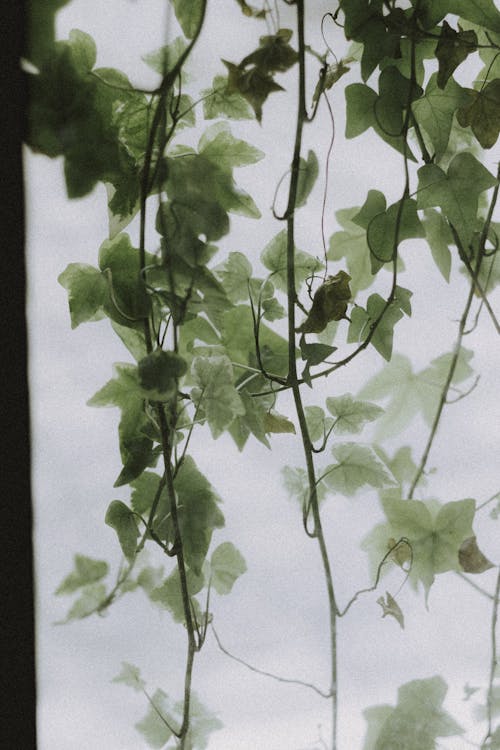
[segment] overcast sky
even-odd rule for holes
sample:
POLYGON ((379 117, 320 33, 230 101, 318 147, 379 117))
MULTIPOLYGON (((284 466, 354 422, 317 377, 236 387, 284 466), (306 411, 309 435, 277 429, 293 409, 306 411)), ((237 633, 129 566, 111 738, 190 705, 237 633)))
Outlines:
MULTIPOLYGON (((133 725, 148 711, 143 698, 124 686, 109 683, 125 660, 138 666, 152 693, 159 686, 177 700, 181 694, 186 633, 137 593, 118 601, 104 618, 95 617, 65 626, 52 625, 66 614, 70 602, 52 594, 71 568, 74 552, 109 561, 114 572, 121 561, 114 533, 103 521, 111 499, 129 500, 128 489, 111 487, 120 469, 117 441, 118 410, 88 408, 85 403, 112 375, 112 363, 131 359, 105 320, 70 330, 66 293, 56 279, 70 261, 96 264, 98 247, 108 234, 104 187, 78 202, 66 200, 61 161, 27 155, 30 368, 34 446, 33 489, 35 503, 38 627, 39 750, 135 750, 146 747, 133 725)), ((214 622, 225 647, 258 667, 328 687, 328 647, 326 598, 317 546, 303 534, 299 508, 287 498, 279 474, 283 464, 302 465, 300 443, 293 435, 274 435, 272 452, 250 440, 242 455, 225 435, 214 444, 201 429, 193 441, 193 456, 224 499, 226 526, 214 536, 214 544, 231 539, 247 559, 248 569, 230 596, 213 599, 214 622)), ((363 597, 339 626, 340 750, 361 749, 365 728, 361 710, 370 705, 396 702, 397 687, 408 680, 441 674, 450 685, 446 706, 463 725, 473 727, 468 703, 462 702, 464 683, 485 687, 489 668, 490 603, 453 575, 439 576, 431 591, 428 610, 407 584, 397 597, 407 620, 404 632, 392 618, 381 619, 376 599, 388 588, 396 591, 400 580, 394 572, 379 592, 363 597)), ((329 735, 329 704, 305 688, 276 683, 226 659, 210 637, 195 665, 194 688, 201 700, 223 720, 224 728, 212 736, 208 750, 301 750, 315 747, 319 724, 326 739, 329 735)), ((447 409, 429 464, 438 470, 430 477, 426 496, 445 502, 474 496, 479 503, 500 489, 498 462, 500 410, 497 395, 499 358, 497 337, 486 315, 465 345, 475 350, 474 366, 482 378, 472 395, 447 409)), ((73 0, 58 16, 58 36, 65 39, 73 27, 89 32, 97 42, 99 66, 114 66, 126 72, 137 86, 155 85, 154 75, 139 59, 165 42, 164 3, 157 0, 73 0)), ((233 220, 231 236, 220 243, 221 252, 241 251, 257 264, 260 251, 280 228, 269 212, 276 184, 289 163, 293 136, 294 104, 290 92, 276 95, 264 112, 263 128, 254 122, 232 124, 233 131, 269 154, 264 163, 238 171, 236 180, 254 196, 264 218, 233 220)), ((453 346, 467 284, 457 273, 448 287, 433 265, 424 242, 404 243, 402 252, 407 269, 400 282, 413 289, 413 317, 397 324, 395 345, 420 368, 453 346)), ((344 140, 344 100, 341 86, 332 93, 336 130, 326 217, 328 237, 336 228, 334 210, 363 203, 369 188, 383 190, 390 204, 400 197, 403 175, 399 157, 377 139, 344 140)), ((325 526, 341 607, 358 588, 371 584, 366 556, 358 543, 382 516, 375 493, 363 492, 353 499, 336 498, 325 509, 325 526)), ((209 3, 206 37, 196 54, 196 74, 191 78, 193 91, 210 84, 213 73, 223 73, 216 57, 237 61, 250 49, 243 36, 249 28, 256 37, 265 30, 242 17, 236 2, 209 3)), ((358 391, 368 375, 383 366, 378 353, 370 350, 304 398, 320 406, 326 396, 358 391)), ((324 181, 319 180, 307 208, 298 213, 296 245, 310 253, 321 255, 320 213, 324 181)), ((305 148, 313 147, 324 165, 331 131, 324 106, 314 126, 306 130, 305 148)), ((474 525, 484 552, 499 563, 498 528, 484 516, 474 525)), ((428 435, 422 422, 414 421, 405 435, 387 444, 390 452, 400 444, 413 443, 418 456, 428 435)), ((308 30, 310 43, 321 49, 319 30, 321 17, 331 4, 318 1, 310 12, 308 30)), ((340 57, 347 50, 332 26, 328 39, 340 57)), ((441 747, 456 750, 468 747, 463 739, 442 739, 441 747)), ((495 570, 475 578, 484 587, 493 590, 495 570)), ((293 13, 280 2, 282 26, 293 26, 293 13)), ((284 396, 277 409, 293 419, 292 401, 284 396)), ((498 151, 488 153, 487 166, 493 171, 498 151)), ((137 224, 127 230, 137 243, 137 224)), ((390 277, 382 272, 381 294, 390 277)), ((476 740, 484 734, 484 727, 476 725, 476 740)), ((345 83, 358 80, 352 72, 345 83)), ((157 243, 150 233, 151 251, 157 243)))

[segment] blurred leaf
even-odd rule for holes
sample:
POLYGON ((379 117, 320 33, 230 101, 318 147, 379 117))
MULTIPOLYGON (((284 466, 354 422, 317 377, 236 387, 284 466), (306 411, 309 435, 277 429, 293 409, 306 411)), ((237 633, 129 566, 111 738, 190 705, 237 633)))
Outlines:
POLYGON ((265 413, 264 420, 264 429, 266 433, 289 433, 296 434, 295 425, 285 416, 278 413, 273 410, 265 413))
POLYGON ((178 21, 185 36, 189 39, 193 39, 203 18, 204 6, 204 0, 171 0, 178 21))
POLYGON ((386 594, 386 600, 382 596, 377 599, 377 603, 382 607, 382 619, 389 615, 395 618, 403 630, 404 628, 404 616, 402 611, 398 604, 388 591, 386 594))
POLYGON ((354 495, 358 490, 367 485, 371 487, 380 488, 392 486, 397 483, 389 470, 370 446, 353 443, 343 443, 332 446, 332 452, 338 463, 326 467, 323 473, 324 482, 331 489, 349 497, 354 495))
POLYGON ((309 195, 313 188, 319 173, 319 165, 315 152, 309 149, 306 161, 302 156, 299 162, 299 173, 297 187, 297 193, 295 207, 297 208, 305 205, 309 195))
POLYGON ((177 727, 179 722, 172 718, 173 708, 171 701, 163 690, 157 689, 150 700, 150 706, 146 715, 143 719, 135 724, 135 726, 150 747, 159 749, 164 747, 173 734, 169 726, 177 727))
POLYGON ((247 570, 245 560, 241 554, 231 542, 224 542, 217 547, 212 554, 210 564, 212 585, 218 593, 222 595, 230 593, 236 580, 247 570))
POLYGON ((465 572, 470 573, 478 574, 494 567, 494 565, 486 558, 477 545, 477 541, 475 536, 471 536, 463 541, 459 548, 458 555, 459 562, 461 567, 465 572))
POLYGON ((140 360, 138 364, 138 376, 140 386, 148 393, 151 400, 164 400, 173 396, 176 391, 177 380, 185 374, 187 370, 187 365, 184 359, 174 352, 157 349, 140 360))
POLYGON ((146 684, 141 677, 139 668, 127 662, 122 662, 122 671, 111 681, 114 683, 123 683, 138 692, 142 692, 145 688, 146 684))
POLYGON ((201 137, 198 145, 199 153, 219 167, 224 170, 230 170, 235 167, 239 167, 255 163, 264 158, 264 153, 245 141, 234 138, 230 130, 229 125, 225 122, 219 122, 209 127, 201 137))
POLYGON ((93 559, 82 555, 76 554, 74 557, 74 569, 60 584, 55 593, 57 595, 64 595, 71 594, 79 588, 97 582, 106 576, 109 570, 108 562, 93 559))
MULTIPOLYGON (((286 230, 282 230, 270 241, 261 253, 261 260, 263 264, 270 272, 270 278, 275 286, 281 291, 286 292, 287 288, 287 234, 286 230)), ((322 266, 321 262, 311 255, 303 252, 295 248, 295 281, 297 293, 305 280, 317 271, 321 270, 322 266)))
POLYGON ((247 101, 236 88, 229 89, 228 83, 228 79, 221 75, 214 77, 211 89, 205 89, 201 93, 204 97, 203 104, 204 118, 207 120, 223 117, 236 120, 253 119, 255 115, 252 109, 247 101))
POLYGON ((245 408, 242 403, 241 398, 234 385, 233 367, 227 356, 215 356, 213 357, 196 357, 193 361, 191 373, 197 385, 192 391, 191 395, 194 402, 202 407, 202 412, 206 417, 214 439, 220 436, 224 430, 228 428, 235 417, 245 413, 245 408))

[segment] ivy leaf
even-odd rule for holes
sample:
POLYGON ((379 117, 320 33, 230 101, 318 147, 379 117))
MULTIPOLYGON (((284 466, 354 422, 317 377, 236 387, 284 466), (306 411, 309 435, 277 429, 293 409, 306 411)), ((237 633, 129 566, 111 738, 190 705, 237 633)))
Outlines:
POLYGON ((468 573, 478 574, 490 569, 494 566, 485 556, 478 547, 476 537, 472 536, 463 541, 458 552, 458 557, 461 568, 468 573))
POLYGON ((321 407, 315 406, 306 406, 304 410, 310 439, 314 442, 318 440, 322 440, 333 424, 333 420, 325 416, 325 413, 321 407))
POLYGON ((473 132, 482 147, 486 149, 492 148, 497 141, 500 130, 500 78, 491 81, 483 88, 478 91, 467 89, 468 101, 457 111, 457 120, 462 127, 471 126, 473 132))
MULTIPOLYGON (((346 123, 345 136, 349 139, 356 137, 372 127, 380 138, 400 153, 405 153, 404 138, 395 130, 386 130, 377 119, 380 96, 366 84, 352 83, 345 88, 346 108, 346 123)), ((406 150, 408 157, 411 161, 416 161, 414 156, 408 148, 406 150)), ((384 96, 382 107, 386 104, 386 113, 388 110, 388 97, 384 96)), ((396 110, 401 112, 400 107, 396 110)))
POLYGON ((105 523, 116 531, 120 545, 125 556, 130 562, 134 559, 136 553, 137 541, 139 534, 135 514, 122 501, 113 500, 108 507, 105 518, 105 523))
POLYGON ((296 434, 295 426, 287 417, 278 413, 273 410, 271 410, 264 415, 264 429, 266 433, 289 433, 296 434))
POLYGON ((114 321, 111 321, 111 326, 117 335, 122 341, 127 349, 132 355, 137 362, 141 359, 146 356, 147 352, 144 333, 141 331, 124 326, 114 321))
POLYGON ((225 122, 221 122, 213 125, 206 130, 200 139, 198 147, 199 153, 224 170, 230 170, 234 167, 239 167, 255 163, 261 160, 264 156, 263 152, 245 141, 234 138, 230 130, 229 125, 225 122))
POLYGON ((348 393, 338 397, 327 397, 326 404, 328 410, 334 419, 334 429, 337 435, 348 434, 357 434, 361 432, 366 423, 376 420, 383 412, 382 408, 372 403, 365 401, 354 400, 351 394, 348 393))
POLYGON ((56 595, 67 595, 86 585, 95 583, 105 577, 109 570, 108 562, 93 559, 82 555, 76 554, 74 557, 74 569, 61 583, 55 592, 56 595))
POLYGON ((488 29, 495 32, 500 33, 500 13, 493 0, 433 0, 428 11, 439 14, 433 18, 435 22, 441 19, 448 13, 452 13, 488 29))
POLYGON ((366 485, 377 488, 392 486, 397 483, 392 474, 371 447, 354 443, 335 444, 331 449, 338 463, 327 467, 323 475, 324 481, 329 488, 346 496, 352 496, 359 490, 366 485))
MULTIPOLYGON (((246 305, 239 305, 224 313, 222 327, 222 342, 231 361, 248 366, 256 368, 258 364, 255 351, 255 341, 252 315, 250 307, 246 305)), ((262 362, 268 372, 281 376, 286 375, 288 370, 288 342, 261 322, 259 329, 259 340, 262 362)))
POLYGON ((466 58, 470 53, 474 52, 477 46, 478 42, 476 33, 472 30, 464 31, 460 30, 457 32, 451 28, 447 22, 443 21, 440 38, 436 48, 436 57, 439 62, 439 70, 437 76, 437 85, 443 90, 448 80, 455 70, 466 58))
POLYGON ((82 322, 99 320, 104 317, 103 307, 108 295, 107 284, 101 273, 89 264, 71 263, 66 268, 58 277, 58 281, 68 292, 68 298, 72 329, 76 328, 82 322))
MULTIPOLYGON (((397 354, 383 370, 372 377, 360 391, 359 397, 378 400, 389 399, 385 406, 385 413, 377 423, 376 439, 385 439, 405 428, 420 411, 427 425, 431 426, 434 419, 444 385, 447 379, 453 354, 442 355, 431 362, 430 366, 414 374, 410 360, 406 356, 397 354)), ((473 371, 469 363, 474 353, 462 348, 451 384, 456 386, 468 379, 473 371)))
POLYGON ((265 36, 260 37, 258 48, 243 59, 240 64, 240 68, 244 68, 253 65, 257 68, 266 73, 285 72, 297 62, 298 58, 298 53, 289 45, 292 35, 292 30, 283 28, 273 35, 265 36))
POLYGON ((367 724, 367 727, 364 742, 362 750, 375 750, 376 742, 379 734, 385 722, 394 710, 392 706, 383 704, 384 705, 373 706, 363 710, 363 715, 367 724))
POLYGON ((315 152, 309 149, 307 159, 300 157, 299 165, 299 173, 297 187, 297 194, 295 206, 297 208, 305 205, 317 179, 319 172, 319 164, 315 152))
POLYGON ((176 726, 177 722, 172 718, 173 710, 172 704, 166 693, 158 688, 150 699, 150 707, 145 717, 140 721, 135 724, 135 726, 150 747, 159 749, 164 747, 173 735, 169 726, 176 726))
MULTIPOLYGON (((305 469, 300 467, 296 468, 288 466, 282 468, 282 475, 285 488, 290 496, 296 500, 302 505, 309 496, 310 492, 308 478, 305 469)), ((325 486, 325 482, 321 479, 316 486, 318 501, 321 502, 325 499, 327 491, 325 486)))
POLYGON ((337 348, 326 344, 318 343, 309 344, 305 342, 305 337, 301 335, 300 344, 302 359, 307 362, 307 368, 320 364, 324 361, 333 353, 337 350, 337 348))
POLYGON ((380 727, 378 735, 370 746, 365 743, 364 750, 435 750, 437 738, 464 734, 463 730, 457 723, 442 707, 447 690, 446 684, 441 677, 436 676, 431 678, 411 681, 401 686, 398 691, 398 703, 389 713, 388 706, 377 706, 365 711, 365 716, 373 721, 380 727))
MULTIPOLYGON (((350 284, 353 298, 357 292, 370 286, 373 281, 371 257, 366 238, 366 227, 362 229, 354 220, 360 212, 358 208, 343 209, 336 212, 336 219, 344 229, 333 234, 329 241, 328 260, 337 261, 345 258, 351 280, 350 284)), ((380 193, 383 199, 383 206, 377 206, 375 213, 385 209, 385 197, 380 193)), ((369 191, 374 193, 379 191, 369 191)))
POLYGON ((272 92, 282 91, 283 87, 276 83, 273 79, 271 75, 261 72, 258 68, 254 67, 246 71, 226 60, 222 60, 228 71, 228 92, 231 93, 235 92, 242 96, 251 106, 259 123, 262 121, 262 108, 265 101, 272 92))
POLYGON ((234 379, 231 361, 225 356, 216 356, 212 357, 196 357, 193 361, 191 373, 198 387, 192 390, 192 397, 195 403, 200 403, 209 425, 214 439, 220 436, 224 430, 228 428, 235 417, 243 415, 245 410, 240 397, 234 386, 234 379))
POLYGON ((366 311, 357 305, 351 312, 351 321, 348 333, 348 342, 352 343, 364 340, 377 320, 379 321, 370 342, 385 360, 390 361, 392 356, 394 327, 403 316, 402 306, 395 298, 388 306, 380 320, 379 319, 387 303, 379 294, 371 294, 368 300, 366 311))
MULTIPOLYGON (((264 266, 271 272, 270 277, 275 286, 281 291, 286 292, 287 288, 287 234, 286 230, 282 230, 271 240, 261 253, 261 260, 264 266)), ((295 249, 295 280, 297 292, 305 280, 305 279, 321 269, 323 264, 311 255, 295 249)))
POLYGON ((218 506, 220 499, 206 478, 199 470, 191 457, 186 457, 175 479, 175 488, 178 498, 181 534, 186 562, 195 575, 201 575, 202 566, 208 550, 213 530, 224 526, 224 517, 218 506))
POLYGON ((118 406, 121 411, 121 418, 119 426, 120 450, 123 464, 123 469, 116 481, 114 486, 120 486, 129 482, 137 477, 154 459, 152 451, 153 441, 147 436, 149 421, 144 411, 144 392, 139 384, 137 367, 129 364, 116 364, 115 369, 115 376, 88 401, 88 406, 118 406))
POLYGON ((431 141, 434 151, 435 159, 438 163, 445 153, 447 148, 452 126, 454 113, 465 101, 467 96, 465 91, 451 76, 444 87, 438 87, 438 76, 435 72, 430 78, 423 96, 413 103, 412 111, 420 127, 424 129, 431 141))
POLYGON ((122 683, 132 688, 138 692, 143 692, 146 686, 146 684, 141 677, 139 668, 127 662, 122 662, 122 668, 120 673, 111 681, 114 683, 122 683))
POLYGON ((215 269, 215 271, 220 279, 229 298, 234 303, 248 299, 249 291, 249 283, 252 276, 252 267, 245 255, 239 252, 231 252, 226 261, 215 269))
MULTIPOLYGON (((139 273, 139 251, 131 246, 129 235, 122 233, 109 240, 104 241, 99 250, 99 267, 107 281, 109 293, 105 306, 106 313, 114 320, 123 326, 136 327, 143 327, 143 319, 149 315, 150 309, 150 301, 139 273)), ((153 258, 148 254, 147 262, 152 262, 153 258)))
POLYGON ((375 261, 375 269, 377 264, 391 261, 395 250, 397 232, 397 245, 406 239, 422 237, 426 235, 417 213, 417 202, 412 199, 405 199, 401 210, 399 202, 392 205, 386 211, 376 214, 369 223, 367 229, 367 242, 375 261))
POLYGON ((98 611, 105 601, 106 597, 106 588, 103 584, 97 583, 92 583, 82 588, 81 595, 73 604, 64 620, 55 624, 62 624, 74 619, 83 619, 98 611))
POLYGON ((449 282, 451 267, 451 253, 449 249, 450 245, 454 244, 453 236, 449 227, 442 214, 434 209, 426 209, 424 212, 424 219, 423 224, 426 234, 426 238, 431 250, 432 256, 439 270, 446 281, 449 282))
MULTIPOLYGON (((229 427, 229 431, 240 451, 243 449, 250 434, 252 434, 263 444, 268 448, 271 447, 265 431, 265 420, 268 408, 270 408, 273 402, 272 397, 268 402, 269 396, 265 396, 257 398, 252 395, 253 391, 246 388, 239 391, 240 396, 245 409, 245 414, 236 417, 229 427)), ((257 379, 251 383, 255 388, 260 379, 257 379)))
POLYGON ((368 79, 373 71, 384 57, 397 58, 399 54, 400 40, 400 32, 391 27, 381 12, 381 3, 372 3, 368 0, 341 0, 340 6, 345 15, 344 32, 347 39, 352 39, 363 44, 363 50, 361 64, 361 71, 364 82, 368 79))
POLYGON ((178 21, 186 38, 193 39, 202 20, 204 9, 204 4, 203 0, 171 0, 178 21))
POLYGON ((173 69, 187 48, 187 42, 183 37, 177 36, 172 42, 142 56, 142 60, 153 70, 163 77, 169 71, 173 69))
POLYGON ((495 185, 497 181, 483 165, 470 152, 463 152, 456 155, 451 162, 446 174, 441 168, 434 164, 425 165, 418 170, 419 181, 417 202, 419 208, 440 207, 444 214, 455 228, 465 249, 467 248, 472 238, 477 212, 479 195, 485 190, 495 185))
POLYGON ((458 554, 463 541, 473 535, 472 526, 475 510, 475 501, 471 499, 450 502, 441 506, 437 505, 437 510, 420 501, 385 498, 382 503, 388 522, 385 528, 386 539, 405 537, 409 540, 412 552, 412 564, 408 577, 415 588, 420 581, 423 585, 427 596, 436 575, 451 570, 460 570, 458 554))
POLYGON ((404 628, 404 616, 402 611, 395 599, 391 595, 389 592, 386 592, 386 597, 385 601, 382 596, 377 599, 377 603, 382 607, 382 619, 389 615, 395 618, 403 630, 404 628))
POLYGON ((230 593, 236 580, 247 570, 245 560, 241 554, 231 542, 224 542, 217 547, 212 554, 210 562, 211 580, 213 586, 217 592, 222 595, 230 593))
MULTIPOLYGON (((167 609, 175 622, 184 623, 185 619, 184 603, 179 572, 177 567, 163 582, 160 586, 153 588, 149 595, 151 601, 167 609)), ((205 582, 204 577, 200 572, 196 573, 192 570, 187 570, 186 575, 187 586, 191 602, 195 608, 198 603, 193 597, 203 589, 205 582)))
POLYGON ((140 360, 138 364, 138 374, 140 386, 147 392, 148 396, 151 400, 165 400, 171 397, 175 394, 177 380, 185 374, 187 370, 187 364, 184 359, 174 352, 158 349, 140 360))
POLYGON ((334 276, 328 276, 326 280, 316 291, 313 298, 313 303, 306 319, 297 330, 303 334, 312 332, 319 333, 325 329, 329 322, 334 321, 338 321, 346 317, 347 306, 351 296, 351 292, 349 284, 351 277, 345 272, 341 270, 334 276))
POLYGON ((226 77, 219 75, 214 77, 211 89, 202 90, 201 95, 204 96, 203 105, 204 118, 207 120, 223 117, 235 120, 254 119, 254 112, 246 100, 237 89, 230 89, 228 85, 228 81, 226 77))

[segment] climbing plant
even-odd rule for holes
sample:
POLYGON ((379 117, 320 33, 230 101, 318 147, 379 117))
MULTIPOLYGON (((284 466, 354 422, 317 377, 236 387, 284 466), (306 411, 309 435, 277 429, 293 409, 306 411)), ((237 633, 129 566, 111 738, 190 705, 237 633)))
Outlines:
MULTIPOLYGON (((480 387, 464 337, 484 325, 500 331, 491 295, 500 281, 498 250, 500 223, 495 221, 500 172, 489 164, 500 130, 500 13, 491 0, 344 0, 322 3, 318 47, 309 42, 306 25, 312 4, 302 0, 250 3, 243 0, 172 0, 168 41, 160 50, 145 50, 144 60, 158 75, 157 87, 140 89, 120 69, 97 67, 96 44, 84 30, 73 30, 65 41, 55 38, 55 15, 69 0, 31 0, 25 67, 30 106, 27 145, 36 153, 62 158, 68 198, 82 198, 102 182, 106 188, 110 227, 91 266, 74 260, 58 276, 68 296, 71 326, 106 319, 131 356, 90 399, 89 406, 119 408, 118 445, 122 466, 114 487, 130 487, 129 501, 111 500, 103 520, 114 532, 124 559, 118 570, 80 550, 55 594, 72 598, 64 623, 106 613, 120 597, 138 597, 141 591, 185 632, 184 667, 184 678, 174 694, 150 690, 141 670, 126 659, 114 680, 138 691, 148 713, 135 726, 152 748, 215 748, 221 723, 196 696, 194 666, 210 635, 218 645, 221 659, 238 658, 244 678, 252 679, 248 669, 314 691, 330 705, 329 737, 320 745, 338 750, 338 656, 343 651, 338 622, 366 596, 380 605, 372 627, 386 627, 386 615, 404 629, 404 613, 398 598, 403 587, 412 587, 426 604, 437 576, 460 576, 491 601, 490 668, 477 692, 482 698, 482 750, 500 748, 500 700, 496 632, 500 585, 500 568, 483 553, 476 526, 479 513, 497 521, 500 492, 488 498, 434 498, 429 461, 438 431, 445 428, 448 405, 480 387), (329 687, 261 670, 230 653, 217 633, 217 597, 229 596, 251 563, 231 540, 217 541, 225 521, 218 490, 200 468, 196 434, 214 441, 227 432, 244 457, 253 440, 279 453, 282 436, 291 435, 302 451, 301 464, 283 468, 283 487, 300 505, 304 544, 317 546, 327 605, 329 687), (400 250, 427 245, 425 275, 439 274, 464 296, 454 346, 418 369, 398 348, 399 323, 410 316, 423 281, 405 272, 400 250), (325 535, 324 513, 336 500, 365 494, 378 499, 384 520, 366 533, 362 545, 370 564, 370 583, 340 603, 334 554, 336 539, 347 532, 338 524, 325 535), (333 205, 328 188, 335 184, 335 119, 343 117, 346 139, 369 137, 398 156, 395 197, 388 197, 367 179, 356 206, 333 205), (265 130, 275 99, 285 91, 294 97, 290 118, 291 149, 281 174, 269 176, 275 188, 273 206, 267 209, 237 183, 241 171, 269 157, 245 138, 245 121, 255 121, 265 130), (208 15, 236 5, 241 10, 241 56, 222 60, 213 44, 209 60, 211 85, 198 91, 193 77, 208 15), (265 224, 269 236, 259 255, 232 244, 236 216, 265 224), (403 441, 394 442, 417 417, 426 425, 427 436, 421 455, 403 441), (352 370, 363 383, 357 394, 339 392, 336 377, 352 370), (382 595, 378 590, 384 574, 399 570, 396 587, 382 595), (304 252, 303 215, 320 240, 304 252), (378 372, 365 372, 370 348, 379 356, 378 372), (474 581, 495 568, 492 590, 474 581), (317 127, 317 114, 326 112, 329 132, 317 127), (374 440, 362 437, 372 425, 374 440), (328 223, 339 225, 328 238, 328 223)), ((398 703, 367 708, 364 750, 429 750, 466 731, 442 705, 448 688, 442 676, 432 675, 398 686, 398 703)))

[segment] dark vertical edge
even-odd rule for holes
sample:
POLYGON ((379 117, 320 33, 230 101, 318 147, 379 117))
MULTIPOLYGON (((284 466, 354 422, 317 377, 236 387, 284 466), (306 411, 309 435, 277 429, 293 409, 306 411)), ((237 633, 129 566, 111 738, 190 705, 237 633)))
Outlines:
POLYGON ((30 483, 30 432, 27 357, 25 233, 23 174, 21 145, 24 128, 25 96, 19 61, 23 50, 26 6, 23 0, 3 2, 0 12, 1 32, 0 57, 1 121, 2 127, 0 171, 1 305, 1 356, 2 390, 0 402, 1 447, 0 452, 1 502, 0 523, 1 641, 0 689, 2 708, 0 746, 27 750, 36 747, 36 701, 32 513, 30 483))

